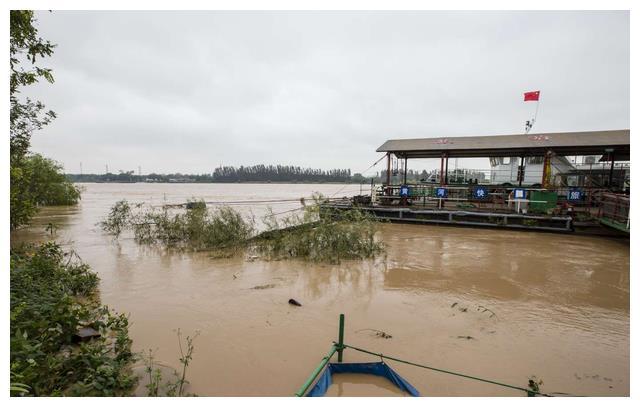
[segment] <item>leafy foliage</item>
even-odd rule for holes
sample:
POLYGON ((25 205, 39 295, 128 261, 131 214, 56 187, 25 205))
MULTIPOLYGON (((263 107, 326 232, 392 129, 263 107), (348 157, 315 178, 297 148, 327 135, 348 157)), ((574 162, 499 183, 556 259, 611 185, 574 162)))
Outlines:
POLYGON ((226 254, 249 248, 269 259, 300 258, 312 261, 336 263, 344 259, 360 259, 373 257, 385 249, 375 237, 379 223, 368 213, 354 209, 343 212, 328 212, 321 209, 323 197, 317 195, 314 204, 306 206, 301 214, 294 214, 278 219, 273 213, 263 218, 268 230, 258 234, 253 219, 247 220, 239 213, 230 207, 222 207, 209 211, 202 201, 183 212, 175 212, 165 207, 160 210, 152 208, 134 212, 127 201, 116 202, 105 220, 100 223, 104 231, 117 237, 125 230, 132 230, 135 240, 141 244, 159 244, 166 248, 221 251, 226 254))
POLYGON ((255 240, 255 246, 258 252, 269 258, 302 258, 311 261, 337 263, 346 259, 363 259, 373 257, 384 250, 382 243, 375 238, 379 223, 369 213, 353 208, 347 211, 339 212, 327 211, 320 204, 322 197, 316 196, 316 203, 306 207, 302 215, 292 214, 280 220, 269 214, 264 220, 268 227, 268 231, 258 236, 255 240))
POLYGON ((36 246, 26 246, 11 252, 10 275, 10 351, 11 371, 21 386, 15 387, 12 383, 12 395, 21 395, 26 389, 29 395, 78 395, 120 395, 128 393, 135 381, 127 368, 133 357, 130 349, 131 341, 128 335, 128 321, 125 315, 112 313, 106 306, 100 305, 96 298, 98 278, 87 265, 74 260, 70 254, 63 252, 57 244, 51 242, 36 246), (73 337, 80 327, 90 327, 100 332, 100 337, 77 345, 73 337))
POLYGON ((108 217, 100 223, 101 228, 108 233, 118 237, 128 225, 131 214, 131 208, 129 204, 126 200, 120 200, 110 210, 108 217))
POLYGON ((168 248, 182 248, 196 250, 235 247, 244 244, 253 233, 254 229, 253 223, 245 220, 240 214, 231 208, 225 207, 218 208, 210 212, 203 203, 193 201, 190 209, 183 213, 176 213, 165 207, 159 210, 152 208, 145 211, 134 213, 126 199, 116 203, 112 208, 107 218, 99 224, 103 230, 117 237, 125 230, 133 230, 135 240, 142 244, 160 244, 168 248))
POLYGON ((54 80, 50 69, 35 66, 36 59, 51 56, 55 45, 41 38, 33 24, 35 21, 33 11, 27 10, 11 10, 10 16, 10 134, 11 158, 17 160, 24 156, 27 152, 31 134, 35 129, 40 129, 56 117, 54 112, 43 112, 45 107, 41 102, 34 102, 28 98, 22 102, 18 97, 19 88, 36 83, 41 77, 52 84, 54 80), (25 64, 31 65, 25 69, 25 64))
POLYGON ((10 220, 12 229, 27 223, 32 216, 37 212, 37 207, 44 205, 74 205, 80 200, 80 192, 78 188, 67 180, 62 171, 62 167, 54 161, 37 154, 29 154, 17 165, 11 166, 11 178, 10 205, 11 213, 10 220))
POLYGON ((39 155, 29 153, 31 135, 48 124, 56 117, 54 112, 45 110, 45 106, 41 102, 19 97, 21 87, 33 84, 43 78, 51 84, 54 80, 50 69, 40 67, 35 65, 37 59, 51 56, 55 45, 42 39, 33 25, 35 21, 33 11, 25 10, 11 10, 10 15, 10 187, 10 227, 14 229, 29 222, 36 212, 39 205, 69 205, 77 203, 81 193, 64 176, 60 165, 39 155))

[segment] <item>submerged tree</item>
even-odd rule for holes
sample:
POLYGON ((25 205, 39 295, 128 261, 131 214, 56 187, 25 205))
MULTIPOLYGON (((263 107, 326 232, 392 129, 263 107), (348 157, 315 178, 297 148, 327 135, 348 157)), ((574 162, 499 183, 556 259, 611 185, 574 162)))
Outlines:
POLYGON ((209 211, 203 201, 190 201, 186 211, 178 209, 146 207, 142 204, 135 205, 136 210, 126 201, 119 201, 111 209, 107 217, 99 224, 104 231, 116 237, 120 236, 124 231, 131 231, 137 243, 151 245, 158 245, 165 248, 196 250, 207 250, 226 256, 248 249, 266 259, 299 258, 310 261, 336 263, 342 260, 372 258, 384 251, 384 245, 375 237, 379 224, 372 215, 353 208, 348 211, 332 211, 322 207, 323 197, 316 195, 313 204, 307 205, 296 213, 290 211, 285 217, 270 213, 263 220, 266 230, 258 234, 254 219, 246 219, 235 209, 222 206, 209 211))
POLYGON ((76 203, 80 196, 79 191, 63 175, 59 165, 40 156, 30 154, 29 150, 31 137, 34 131, 41 129, 52 121, 56 116, 54 112, 45 110, 45 106, 42 102, 20 97, 20 88, 39 82, 43 78, 50 83, 54 81, 51 69, 35 65, 37 59, 51 56, 56 46, 38 36, 38 32, 34 25, 35 20, 33 10, 11 10, 10 15, 10 188, 10 224, 11 230, 28 222, 37 210, 37 205, 64 205, 76 203))

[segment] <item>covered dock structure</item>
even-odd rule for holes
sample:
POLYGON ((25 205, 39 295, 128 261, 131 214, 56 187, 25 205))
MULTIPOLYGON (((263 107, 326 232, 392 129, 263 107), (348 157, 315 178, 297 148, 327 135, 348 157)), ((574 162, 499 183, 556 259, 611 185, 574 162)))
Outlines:
POLYGON ((388 140, 375 151, 387 153, 387 185, 391 184, 391 159, 393 155, 405 161, 404 170, 405 174, 404 183, 406 183, 407 160, 419 158, 441 158, 440 185, 447 185, 448 158, 495 157, 521 157, 519 181, 520 186, 526 169, 525 157, 544 157, 543 173, 540 182, 544 188, 549 186, 551 166, 547 164, 552 156, 602 155, 602 159, 610 163, 611 181, 612 181, 615 161, 630 161, 630 130, 621 130, 526 134, 438 138, 398 139, 388 140))
MULTIPOLYGON (((630 130, 618 130, 521 134, 486 136, 393 139, 385 142, 375 151, 386 153, 386 173, 381 186, 372 191, 371 197, 354 197, 349 204, 333 204, 335 208, 358 206, 382 219, 415 223, 430 223, 546 230, 571 232, 581 228, 601 229, 603 213, 611 213, 612 196, 629 194, 629 165, 630 155, 630 130), (516 178, 511 182, 494 182, 490 180, 466 179, 462 181, 457 177, 450 183, 449 160, 453 158, 483 158, 493 159, 510 156, 516 178), (411 183, 407 182, 408 160, 425 158, 440 159, 440 171, 434 171, 437 176, 411 183), (598 168, 574 166, 567 157, 589 156, 598 168), (392 173, 400 178, 392 183, 392 173), (602 211, 605 200, 609 211, 602 211), (533 166, 540 172, 533 173, 533 166)), ((615 218, 617 226, 626 222, 628 232, 629 205, 622 207, 629 199, 616 199, 615 218)))

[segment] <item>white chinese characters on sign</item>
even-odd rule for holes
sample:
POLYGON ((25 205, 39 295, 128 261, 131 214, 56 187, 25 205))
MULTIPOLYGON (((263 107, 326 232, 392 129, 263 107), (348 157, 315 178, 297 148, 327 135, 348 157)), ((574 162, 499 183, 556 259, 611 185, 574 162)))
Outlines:
POLYGON ((581 195, 582 195, 580 190, 570 190, 569 193, 568 199, 572 201, 578 201, 581 199, 581 195))

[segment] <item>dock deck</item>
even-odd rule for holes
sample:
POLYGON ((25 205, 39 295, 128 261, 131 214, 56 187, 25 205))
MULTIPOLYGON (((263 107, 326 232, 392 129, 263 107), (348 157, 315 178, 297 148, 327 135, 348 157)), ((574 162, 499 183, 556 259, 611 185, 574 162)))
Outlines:
POLYGON ((424 224, 439 224, 498 228, 535 230, 561 232, 574 232, 573 219, 569 216, 550 216, 495 212, 473 211, 453 209, 431 209, 404 207, 393 207, 373 205, 357 206, 347 203, 329 203, 322 206, 327 209, 344 211, 356 208, 374 215, 376 219, 394 222, 424 224))

